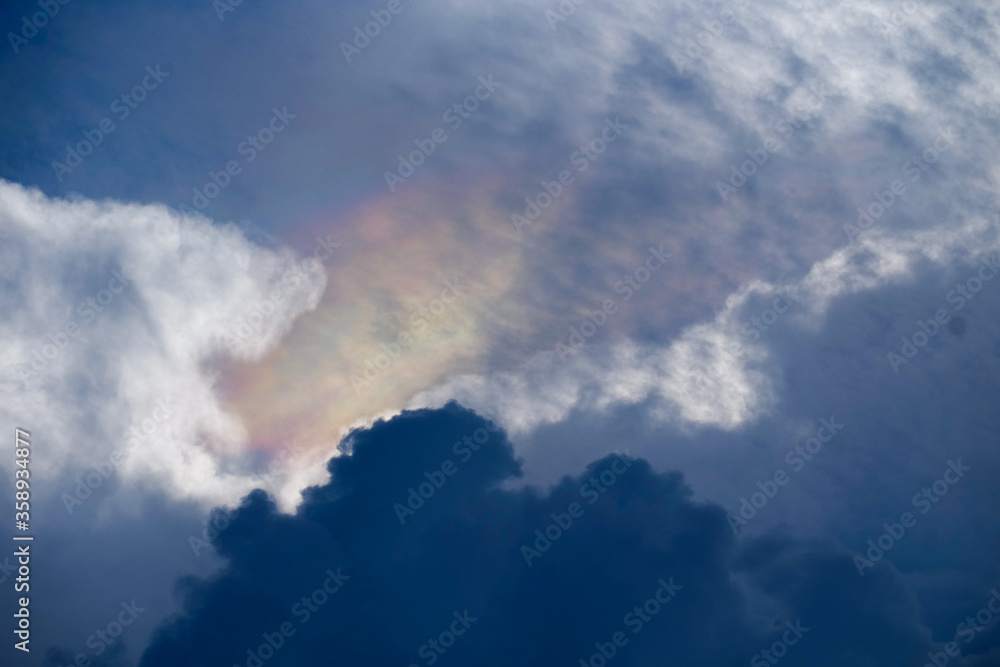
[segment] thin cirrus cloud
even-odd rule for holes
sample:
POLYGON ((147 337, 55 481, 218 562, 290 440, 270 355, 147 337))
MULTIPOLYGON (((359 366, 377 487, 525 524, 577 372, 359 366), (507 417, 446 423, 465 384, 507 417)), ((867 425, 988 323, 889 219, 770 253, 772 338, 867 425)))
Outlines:
MULTIPOLYGON (((711 427, 734 430, 772 412, 780 401, 778 367, 768 359, 781 353, 773 337, 755 342, 768 327, 751 324, 779 298, 786 301, 783 325, 814 335, 822 331, 829 308, 838 301, 908 283, 927 270, 945 271, 969 257, 975 263, 995 258, 1000 246, 995 219, 952 220, 953 227, 906 234, 873 231, 814 266, 801 280, 779 286, 755 281, 733 294, 712 321, 690 326, 665 347, 644 347, 631 343, 584 347, 586 340, 581 335, 579 352, 568 345, 562 350, 541 352, 516 371, 456 377, 415 397, 410 407, 437 407, 455 398, 471 408, 489 412, 515 433, 526 434, 544 424, 562 421, 575 409, 590 414, 616 404, 641 403, 652 397, 651 413, 679 427, 711 427)), ((897 370, 908 358, 894 364, 897 370)))
MULTIPOLYGON (((356 244, 330 267, 331 287, 314 317, 306 318, 293 344, 232 375, 229 398, 250 424, 251 438, 275 443, 296 427, 323 443, 359 419, 400 409, 416 393, 456 375, 504 372, 553 347, 610 296, 617 281, 640 263, 648 247, 662 245, 673 255, 670 265, 600 335, 607 343, 635 337, 643 348, 662 348, 683 329, 713 318, 739 283, 755 280, 778 284, 798 280, 851 240, 843 226, 899 178, 908 185, 884 223, 902 234, 950 223, 949 207, 957 203, 975 215, 986 215, 984 192, 993 181, 984 144, 975 140, 989 125, 981 106, 967 101, 990 95, 984 83, 995 64, 981 56, 972 37, 944 46, 935 66, 983 74, 944 81, 913 45, 946 39, 939 6, 926 4, 902 26, 883 35, 883 9, 868 5, 850 13, 820 5, 748 7, 699 56, 686 63, 679 57, 717 11, 638 5, 581 7, 553 31, 548 29, 543 7, 518 7, 518 19, 531 25, 510 38, 543 64, 531 74, 512 70, 511 54, 502 49, 489 68, 504 85, 461 145, 444 144, 406 184, 326 223, 356 244), (439 330, 390 363, 370 385, 354 381, 409 325, 410 313, 432 299, 450 270, 469 285, 472 297, 450 306, 439 330), (573 171, 573 153, 598 133, 609 116, 629 126, 535 221, 515 234, 511 218, 565 169, 573 171), (724 202, 717 188, 773 137, 781 144, 724 202), (914 182, 901 170, 908 159, 922 154, 949 127, 958 138, 914 182), (570 102, 535 108, 551 81, 572 82, 570 102), (293 381, 307 389, 276 404, 269 398, 274 388, 293 381), (947 94, 954 84, 970 89, 961 100, 947 94), (578 77, 580 60, 592 63, 591 77, 578 77), (800 107, 814 107, 802 124, 795 120, 800 107), (320 397, 336 396, 332 410, 320 397), (487 175, 467 176, 470 165, 487 175), (525 117, 552 132, 533 129, 525 117)), ((457 94, 428 85, 414 90, 425 109, 445 109, 457 94)), ((482 17, 456 7, 451 20, 472 30, 482 17)), ((720 407, 730 425, 740 422, 751 408, 720 407)), ((391 146, 386 167, 394 167, 405 140, 391 146)), ((377 48, 396 49, 386 34, 377 48)))

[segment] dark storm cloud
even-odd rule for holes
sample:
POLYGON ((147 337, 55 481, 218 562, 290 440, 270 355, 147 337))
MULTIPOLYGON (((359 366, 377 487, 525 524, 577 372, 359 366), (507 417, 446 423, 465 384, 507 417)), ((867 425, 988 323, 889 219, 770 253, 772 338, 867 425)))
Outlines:
POLYGON ((142 666, 256 664, 255 653, 269 665, 347 665, 478 664, 575 665, 602 650, 620 665, 685 664, 742 665, 777 643, 788 665, 911 664, 933 646, 919 623, 916 600, 891 568, 879 566, 866 578, 859 577, 849 554, 832 545, 800 541, 780 532, 738 545, 719 506, 693 502, 680 474, 655 472, 645 461, 614 452, 593 462, 578 476, 564 478, 550 490, 504 488, 504 482, 520 475, 520 467, 502 430, 473 413, 452 403, 442 409, 413 411, 351 434, 342 446, 343 455, 330 461, 331 483, 309 489, 295 516, 282 516, 262 492, 253 493, 247 510, 215 542, 228 564, 215 578, 182 581, 183 612, 160 629, 143 657, 142 666))

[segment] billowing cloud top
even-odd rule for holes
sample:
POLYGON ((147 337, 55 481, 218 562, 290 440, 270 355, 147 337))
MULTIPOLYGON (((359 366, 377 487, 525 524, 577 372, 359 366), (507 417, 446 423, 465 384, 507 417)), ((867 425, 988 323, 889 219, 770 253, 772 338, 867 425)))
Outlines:
POLYGON ((179 664, 295 665, 310 664, 426 665, 441 662, 494 665, 600 664, 600 655, 626 665, 653 665, 667 659, 684 664, 735 665, 784 637, 793 665, 912 664, 934 646, 918 620, 918 605, 892 569, 882 567, 859 579, 850 555, 828 544, 799 541, 779 533, 737 547, 721 507, 694 503, 679 473, 656 474, 647 463, 622 452, 609 454, 547 492, 502 490, 496 485, 521 470, 501 429, 452 403, 441 410, 410 412, 352 435, 345 443, 346 455, 330 461, 331 483, 310 489, 295 516, 284 516, 261 492, 249 497, 246 509, 215 544, 230 564, 213 579, 184 583, 184 613, 161 630, 139 663, 145 667, 179 664), (766 599, 781 608, 782 621, 755 618, 753 606, 766 599))

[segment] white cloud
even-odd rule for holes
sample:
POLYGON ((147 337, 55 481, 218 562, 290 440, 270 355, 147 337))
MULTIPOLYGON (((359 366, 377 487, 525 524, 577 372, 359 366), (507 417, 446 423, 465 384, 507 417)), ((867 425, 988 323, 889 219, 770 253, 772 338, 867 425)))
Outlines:
POLYGON ((215 226, 206 218, 188 218, 165 207, 82 200, 50 200, 42 194, 0 180, 0 227, 6 235, 0 247, 0 275, 3 279, 0 363, 0 411, 4 424, 28 429, 36 440, 31 467, 36 474, 53 478, 65 471, 89 472, 115 449, 129 447, 116 472, 126 481, 165 489, 172 496, 213 503, 229 501, 254 487, 247 473, 237 468, 246 435, 240 420, 224 407, 213 362, 227 356, 252 361, 274 345, 300 314, 316 308, 327 280, 319 263, 301 263, 290 250, 274 251, 252 245, 234 225, 215 226), (140 439, 125 436, 133 425, 140 439))

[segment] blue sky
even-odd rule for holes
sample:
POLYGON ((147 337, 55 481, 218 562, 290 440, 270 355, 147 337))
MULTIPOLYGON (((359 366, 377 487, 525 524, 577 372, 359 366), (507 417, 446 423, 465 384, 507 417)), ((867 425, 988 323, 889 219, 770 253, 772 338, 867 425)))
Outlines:
MULTIPOLYGON (((7 2, 0 11, 0 280, 0 419, 33 434, 32 652, 3 647, 5 664, 207 665, 418 664, 735 664, 1000 665, 998 595, 996 386, 999 283, 996 8, 985 2, 546 2, 85 2, 7 2), (121 616, 121 635, 99 638, 121 616)), ((0 459, 0 494, 14 494, 15 461, 0 459)), ((5 609, 17 602, 9 579, 2 586, 5 609)))

